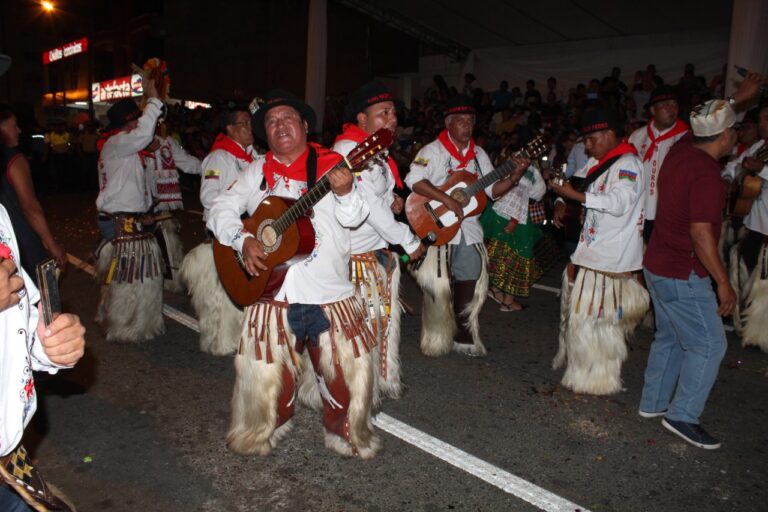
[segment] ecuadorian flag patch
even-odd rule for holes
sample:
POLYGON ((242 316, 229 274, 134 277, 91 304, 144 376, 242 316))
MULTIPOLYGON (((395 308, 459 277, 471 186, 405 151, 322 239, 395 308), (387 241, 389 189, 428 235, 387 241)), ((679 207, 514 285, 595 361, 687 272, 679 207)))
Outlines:
POLYGON ((412 162, 416 165, 423 166, 427 166, 430 160, 423 158, 419 157, 421 158, 417 158, 412 162))
POLYGON ((210 170, 205 170, 204 177, 204 179, 219 179, 220 177, 221 171, 216 169, 208 169, 210 170))
POLYGON ((637 173, 629 170, 628 170, 623 169, 619 171, 619 179, 625 179, 630 181, 635 182, 637 178, 637 173))

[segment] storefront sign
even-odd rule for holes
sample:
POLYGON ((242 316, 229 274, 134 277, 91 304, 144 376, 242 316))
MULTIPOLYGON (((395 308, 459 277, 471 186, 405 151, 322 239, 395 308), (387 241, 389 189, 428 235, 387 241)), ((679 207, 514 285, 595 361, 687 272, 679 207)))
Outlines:
POLYGON ((120 99, 141 96, 143 95, 142 75, 138 74, 95 83, 92 84, 92 96, 93 102, 107 102, 120 99))
POLYGON ((59 47, 43 52, 42 56, 43 64, 46 65, 59 60, 75 55, 86 52, 88 47, 88 38, 82 38, 59 47))

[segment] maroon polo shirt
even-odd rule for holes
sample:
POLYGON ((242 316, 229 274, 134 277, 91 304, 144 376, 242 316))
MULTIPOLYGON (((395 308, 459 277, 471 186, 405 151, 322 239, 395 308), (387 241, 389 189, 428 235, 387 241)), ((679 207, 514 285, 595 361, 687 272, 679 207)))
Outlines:
POLYGON ((688 279, 692 270, 700 277, 708 276, 708 272, 694 252, 690 231, 690 223, 711 223, 716 244, 719 239, 723 211, 725 204, 725 185, 721 178, 720 167, 716 160, 703 151, 692 146, 690 137, 684 137, 673 146, 665 158, 659 173, 657 213, 652 234, 644 258, 644 266, 652 273, 660 276, 684 280, 688 279))

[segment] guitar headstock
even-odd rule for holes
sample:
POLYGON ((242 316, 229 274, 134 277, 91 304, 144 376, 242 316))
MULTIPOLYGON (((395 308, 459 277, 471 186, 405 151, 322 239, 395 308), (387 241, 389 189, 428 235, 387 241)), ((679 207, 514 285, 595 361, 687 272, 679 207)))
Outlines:
POLYGON ((523 155, 531 160, 535 160, 544 154, 548 150, 549 146, 541 135, 537 135, 534 139, 529 142, 523 150, 522 153, 523 155))
POLYGON ((351 167, 352 171, 359 171, 372 161, 382 157, 382 153, 393 143, 393 132, 385 128, 381 128, 358 145, 348 154, 346 159, 351 167))

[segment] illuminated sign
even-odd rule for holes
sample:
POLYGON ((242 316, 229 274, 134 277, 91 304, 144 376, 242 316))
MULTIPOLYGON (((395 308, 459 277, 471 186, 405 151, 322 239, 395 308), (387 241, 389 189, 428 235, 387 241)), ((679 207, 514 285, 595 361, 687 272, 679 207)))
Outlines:
POLYGON ((43 64, 45 65, 75 55, 86 52, 88 47, 88 38, 82 38, 59 47, 43 52, 42 56, 43 64))
POLYGON ((193 101, 184 101, 184 107, 188 108, 193 110, 199 107, 199 108, 208 109, 212 108, 212 106, 208 103, 193 101))
POLYGON ((93 102, 106 102, 119 99, 142 96, 143 94, 142 76, 138 73, 133 75, 100 82, 92 83, 92 96, 93 102))

